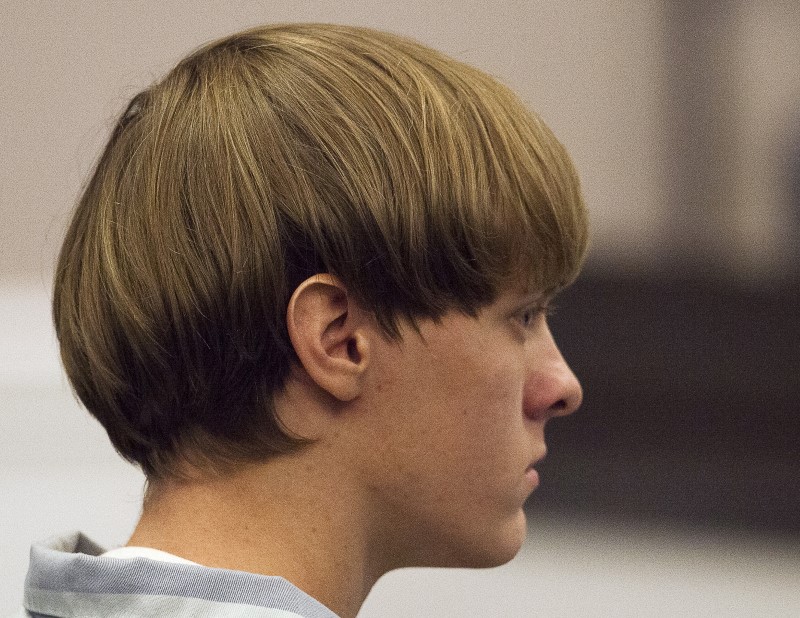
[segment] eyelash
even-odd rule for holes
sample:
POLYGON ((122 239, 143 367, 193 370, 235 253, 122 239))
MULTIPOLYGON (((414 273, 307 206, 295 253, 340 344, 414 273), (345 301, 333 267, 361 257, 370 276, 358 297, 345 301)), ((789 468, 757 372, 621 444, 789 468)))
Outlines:
POLYGON ((540 315, 547 317, 552 316, 556 308, 552 303, 546 305, 536 306, 527 308, 520 313, 520 321, 523 327, 529 328, 533 324, 536 317, 540 315), (526 316, 530 316, 528 320, 526 320, 526 316))

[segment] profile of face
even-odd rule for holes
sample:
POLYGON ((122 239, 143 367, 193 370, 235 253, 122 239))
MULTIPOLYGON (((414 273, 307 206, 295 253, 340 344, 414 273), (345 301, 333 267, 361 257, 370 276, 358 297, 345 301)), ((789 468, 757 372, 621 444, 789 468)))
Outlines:
POLYGON ((452 310, 440 320, 422 320, 417 331, 409 324, 402 325, 400 341, 384 339, 370 350, 370 379, 366 383, 364 396, 371 406, 350 421, 359 425, 352 433, 351 456, 362 477, 377 524, 375 530, 394 568, 405 566, 493 567, 507 562, 518 552, 527 533, 523 504, 539 482, 533 465, 545 455, 545 423, 553 417, 571 414, 581 405, 581 386, 562 357, 550 333, 546 318, 547 297, 508 290, 473 317, 452 310))

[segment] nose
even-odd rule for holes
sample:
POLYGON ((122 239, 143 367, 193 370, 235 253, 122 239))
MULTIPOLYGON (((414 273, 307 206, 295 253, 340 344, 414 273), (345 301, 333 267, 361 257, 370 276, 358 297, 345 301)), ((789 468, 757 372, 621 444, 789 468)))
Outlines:
POLYGON ((583 392, 579 381, 565 360, 548 330, 544 346, 531 351, 530 369, 524 392, 524 408, 526 416, 531 419, 545 421, 553 417, 568 416, 579 408, 583 399, 583 392))

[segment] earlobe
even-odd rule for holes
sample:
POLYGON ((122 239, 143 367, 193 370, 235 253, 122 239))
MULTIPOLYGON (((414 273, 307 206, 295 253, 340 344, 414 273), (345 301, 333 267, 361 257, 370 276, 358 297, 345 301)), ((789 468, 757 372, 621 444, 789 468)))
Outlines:
POLYGON ((369 356, 369 341, 364 327, 366 314, 349 296, 346 288, 334 275, 320 274, 303 281, 294 292, 287 307, 287 327, 290 339, 303 368, 313 382, 337 400, 345 402, 355 399, 362 391, 363 379, 369 356))

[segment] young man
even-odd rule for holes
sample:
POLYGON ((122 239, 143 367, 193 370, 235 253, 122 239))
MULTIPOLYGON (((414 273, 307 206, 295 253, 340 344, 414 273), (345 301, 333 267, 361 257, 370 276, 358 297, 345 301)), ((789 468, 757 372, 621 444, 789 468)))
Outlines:
POLYGON ((142 516, 127 546, 108 553, 80 534, 34 547, 24 598, 28 616, 355 616, 371 587, 382 574, 406 566, 489 567, 509 561, 520 548, 527 530, 522 504, 539 482, 534 466, 545 454, 544 424, 579 407, 582 392, 548 332, 545 315, 550 298, 577 276, 586 245, 586 215, 575 170, 563 148, 543 123, 491 77, 406 39, 368 29, 308 24, 258 28, 209 44, 182 61, 163 80, 136 96, 122 116, 78 204, 60 256, 55 280, 54 317, 66 373, 83 404, 102 423, 119 454, 142 468, 148 481, 142 516))

